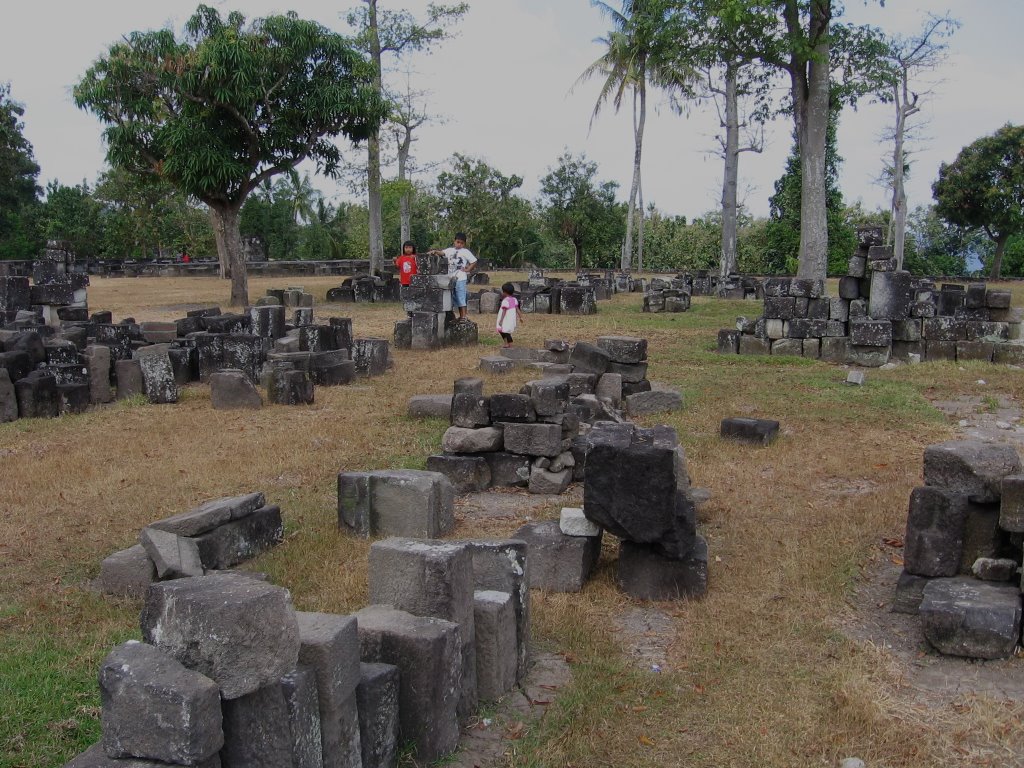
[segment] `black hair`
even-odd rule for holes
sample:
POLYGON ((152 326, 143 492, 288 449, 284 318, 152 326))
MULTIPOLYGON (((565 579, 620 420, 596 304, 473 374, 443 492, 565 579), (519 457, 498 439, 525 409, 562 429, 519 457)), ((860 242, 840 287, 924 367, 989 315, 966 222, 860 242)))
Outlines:
POLYGON ((465 233, 461 232, 457 232, 454 237, 455 240, 460 240, 464 242, 468 241, 467 240, 465 233))
POLYGON ((402 247, 403 253, 406 246, 411 246, 414 254, 416 253, 416 247, 414 241, 408 240, 403 243, 402 247))
POLYGON ((513 296, 515 295, 515 286, 510 282, 506 282, 501 286, 501 290, 506 293, 513 296))

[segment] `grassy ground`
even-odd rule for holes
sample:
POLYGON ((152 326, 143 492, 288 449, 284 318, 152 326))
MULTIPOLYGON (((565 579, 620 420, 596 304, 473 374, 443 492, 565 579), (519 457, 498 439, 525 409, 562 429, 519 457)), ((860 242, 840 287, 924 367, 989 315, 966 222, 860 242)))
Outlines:
MULTIPOLYGON (((664 605, 675 621, 666 668, 660 673, 634 667, 624 656, 610 619, 630 603, 614 587, 614 546, 607 545, 597 576, 581 595, 533 594, 536 638, 573 660, 574 681, 505 758, 512 766, 830 765, 853 753, 875 766, 983 765, 967 735, 1021 754, 1020 709, 976 698, 931 708, 901 709, 898 684, 880 650, 851 643, 836 628, 850 583, 881 538, 902 536, 909 492, 920 481, 922 449, 953 434, 927 398, 971 394, 1021 398, 1021 372, 995 365, 936 363, 869 373, 865 387, 846 387, 843 368, 803 359, 718 356, 714 351, 716 330, 760 309, 756 303, 697 299, 687 314, 642 315, 639 294, 603 301, 596 317, 528 315, 515 340, 519 346, 540 346, 545 338, 588 340, 607 333, 648 337, 651 378, 681 387, 685 410, 644 423, 669 423, 682 435, 694 484, 713 490, 700 522, 711 552, 709 597, 700 602, 664 605), (754 449, 718 439, 719 421, 734 414, 780 419, 784 435, 769 449, 754 449)), ((488 321, 481 324, 482 347, 431 353, 399 350, 393 372, 349 387, 317 388, 315 405, 240 413, 211 410, 207 386, 191 385, 176 406, 122 402, 81 415, 0 425, 0 675, 0 767, 58 766, 99 737, 96 666, 113 644, 137 635, 138 602, 103 599, 86 586, 108 553, 132 544, 141 526, 214 497, 261 489, 286 515, 286 543, 251 564, 291 590, 298 609, 349 612, 366 603, 366 543, 336 530, 336 473, 346 470, 423 466, 427 455, 438 450, 444 422, 412 422, 403 415, 411 394, 449 392, 453 379, 473 373, 479 357, 500 344, 488 321)), ((172 319, 193 306, 227 302, 228 284, 211 278, 94 280, 89 306, 142 320, 172 319)), ((400 306, 317 305, 317 316, 352 316, 357 336, 390 336, 400 306)), ((518 371, 510 377, 486 377, 486 392, 513 391, 530 375, 518 371)), ((320 301, 338 278, 296 279, 320 301)), ((250 295, 289 284, 286 279, 255 279, 250 295)), ((461 520, 455 535, 476 535, 481 531, 461 520)))

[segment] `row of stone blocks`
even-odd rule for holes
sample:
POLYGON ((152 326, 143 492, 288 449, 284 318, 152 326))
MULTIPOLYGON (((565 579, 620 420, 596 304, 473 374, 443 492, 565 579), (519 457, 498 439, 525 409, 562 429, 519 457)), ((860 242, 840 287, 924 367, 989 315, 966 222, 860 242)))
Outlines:
MULTIPOLYGON (((100 313, 87 323, 67 324, 59 331, 47 326, 32 325, 15 330, 0 330, 0 422, 22 417, 48 417, 84 411, 89 405, 113 401, 115 385, 118 399, 143 393, 153 403, 176 403, 181 385, 194 381, 208 381, 213 373, 226 370, 242 371, 250 382, 263 382, 270 402, 284 404, 311 402, 313 385, 349 384, 356 376, 382 375, 391 364, 388 341, 383 339, 353 339, 350 318, 331 318, 330 325, 308 325, 288 330, 283 325, 284 335, 276 337, 276 324, 261 325, 267 311, 283 310, 282 306, 254 307, 251 327, 266 335, 239 333, 233 324, 224 332, 196 331, 179 338, 176 323, 110 323, 109 313, 100 313)), ((245 391, 226 399, 252 407, 259 395, 238 383, 245 391)), ((223 315, 193 315, 201 319, 220 321, 223 315)))
POLYGON ((457 319, 453 312, 444 312, 438 313, 422 311, 409 312, 408 318, 395 322, 393 338, 395 347, 401 349, 435 350, 444 347, 476 346, 480 337, 477 324, 467 318, 457 319))
POLYGON ((897 585, 893 611, 920 615, 925 639, 942 654, 988 659, 1010 656, 1021 642, 1021 545, 1024 532, 1024 470, 1016 450, 1011 446, 966 439, 928 446, 924 453, 924 484, 911 492, 904 543, 904 570, 897 585))
POLYGON ((348 616, 294 611, 287 590, 268 584, 253 574, 224 573, 155 584, 148 589, 140 623, 144 642, 130 641, 114 649, 100 667, 103 740, 69 763, 68 768, 155 764, 234 768, 386 768, 396 765, 399 745, 409 745, 417 762, 430 763, 452 752, 458 744, 459 723, 475 713, 479 701, 492 701, 512 689, 525 673, 528 658, 529 620, 528 569, 524 542, 507 540, 453 542, 389 539, 372 545, 369 560, 370 606, 348 616))
POLYGON ((665 289, 651 290, 644 293, 642 311, 646 313, 657 313, 664 312, 675 313, 687 311, 691 305, 691 295, 685 288, 669 288, 665 289))
POLYGON ((158 581, 188 577, 231 568, 266 551, 283 540, 283 520, 278 505, 268 505, 262 492, 211 500, 192 510, 151 523, 140 532, 138 544, 110 555, 101 564, 98 586, 105 594, 143 597, 151 584, 158 581))

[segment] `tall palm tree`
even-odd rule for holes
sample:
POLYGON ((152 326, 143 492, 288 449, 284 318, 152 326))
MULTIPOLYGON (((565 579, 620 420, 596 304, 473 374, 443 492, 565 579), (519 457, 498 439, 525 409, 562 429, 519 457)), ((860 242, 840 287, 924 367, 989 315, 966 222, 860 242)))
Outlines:
MULTIPOLYGON (((617 10, 602 0, 591 0, 591 4, 611 19, 613 30, 596 41, 605 46, 606 51, 579 76, 577 85, 597 75, 603 80, 591 119, 591 125, 609 100, 617 113, 627 93, 632 97, 634 142, 634 164, 628 206, 625 241, 621 262, 622 270, 630 269, 632 257, 633 220, 637 212, 637 201, 640 194, 642 146, 646 119, 647 83, 669 89, 683 88, 689 80, 689 73, 679 71, 673 54, 676 44, 672 28, 672 3, 668 0, 622 0, 622 11, 617 10)), ((642 269, 642 238, 638 245, 638 258, 642 269)))

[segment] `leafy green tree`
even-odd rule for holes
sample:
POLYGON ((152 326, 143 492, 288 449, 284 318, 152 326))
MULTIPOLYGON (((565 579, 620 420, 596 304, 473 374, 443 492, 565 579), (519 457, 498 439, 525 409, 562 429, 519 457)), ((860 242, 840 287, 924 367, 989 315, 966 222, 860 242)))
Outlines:
POLYGON ((34 231, 33 218, 39 203, 40 188, 36 185, 40 169, 34 158, 33 147, 23 134, 24 125, 21 119, 24 113, 24 107, 11 99, 10 83, 0 85, 0 259, 31 259, 43 244, 34 231))
MULTIPOLYGON (((361 0, 362 4, 348 13, 347 22, 356 32, 356 42, 374 65, 373 86, 378 96, 383 99, 385 95, 383 79, 385 54, 400 58, 412 52, 427 50, 435 43, 448 37, 447 26, 459 20, 469 9, 468 3, 462 3, 452 6, 429 4, 426 23, 420 23, 407 10, 391 11, 379 9, 377 0, 361 0)), ((367 191, 368 197, 370 271, 375 272, 383 255, 381 155, 378 129, 374 128, 368 137, 367 191)))
POLYGON ((113 46, 89 69, 73 90, 77 105, 96 114, 107 126, 105 133, 110 164, 133 171, 157 174, 210 207, 223 272, 232 275, 231 305, 244 305, 248 302, 247 279, 239 228, 239 212, 247 197, 263 181, 291 169, 304 159, 313 158, 324 173, 334 175, 341 161, 340 151, 331 139, 340 134, 356 142, 372 135, 385 115, 386 105, 373 84, 374 70, 348 39, 291 13, 246 22, 240 13, 232 12, 224 20, 214 8, 201 4, 186 25, 184 38, 178 41, 171 30, 134 32, 113 46))
POLYGON ((968 261, 976 259, 984 260, 990 255, 991 245, 985 236, 978 230, 968 231, 945 222, 933 206, 918 206, 908 214, 907 229, 907 244, 904 267, 913 274, 929 276, 966 276, 968 272, 968 261))
MULTIPOLYGON (((629 93, 632 100, 634 143, 633 177, 630 189, 621 266, 624 270, 630 269, 632 261, 634 217, 639 213, 642 229, 643 207, 640 199, 642 150, 646 119, 648 83, 671 91, 685 86, 690 73, 677 70, 679 37, 677 28, 672 23, 673 3, 668 0, 622 0, 621 12, 601 0, 591 0, 591 4, 601 10, 611 21, 613 29, 598 41, 605 46, 606 51, 579 76, 577 84, 596 76, 603 80, 591 121, 597 117, 602 107, 610 100, 616 112, 621 108, 625 95, 629 93)), ((639 236, 638 266, 643 269, 643 235, 639 236)))
POLYGON ((109 255, 106 249, 108 216, 103 204, 95 199, 88 185, 84 180, 80 185, 69 187, 52 180, 47 186, 45 199, 40 212, 39 227, 44 239, 67 240, 78 258, 93 259, 109 255))
POLYGON ((596 178, 598 168, 596 163, 587 160, 584 154, 576 157, 567 151, 558 160, 558 165, 541 179, 541 205, 542 215, 549 230, 555 237, 569 241, 573 247, 573 263, 577 271, 583 267, 583 250, 611 251, 622 241, 623 227, 620 208, 615 199, 618 183, 613 181, 599 182, 596 178))
POLYGON ((464 231, 469 238, 469 245, 477 254, 498 265, 507 266, 524 261, 539 249, 541 244, 540 227, 529 202, 514 193, 523 183, 522 177, 516 175, 506 176, 483 161, 456 153, 451 160, 452 170, 439 173, 436 186, 439 205, 444 221, 443 231, 439 233, 441 244, 447 245, 456 231, 464 231))
POLYGON ((939 177, 932 187, 937 213, 949 223, 971 230, 982 230, 992 241, 996 248, 989 264, 991 279, 1000 279, 1003 255, 1009 238, 1024 231, 1024 127, 1007 124, 990 136, 983 137, 962 149, 953 163, 940 165, 939 177))
MULTIPOLYGON (((802 241, 803 191, 803 165, 799 142, 794 141, 794 146, 787 160, 784 174, 775 184, 775 193, 770 199, 770 224, 768 228, 769 247, 773 254, 773 261, 787 273, 798 272, 802 241)), ((843 198, 838 186, 838 172, 841 161, 836 148, 836 136, 838 124, 838 111, 834 110, 828 126, 825 159, 826 218, 827 228, 827 274, 845 273, 849 257, 856 247, 856 235, 845 219, 843 198)))

